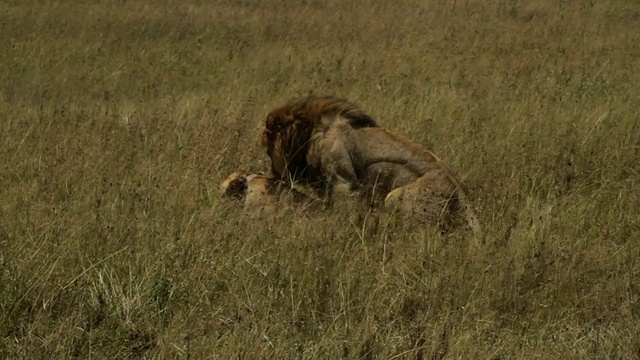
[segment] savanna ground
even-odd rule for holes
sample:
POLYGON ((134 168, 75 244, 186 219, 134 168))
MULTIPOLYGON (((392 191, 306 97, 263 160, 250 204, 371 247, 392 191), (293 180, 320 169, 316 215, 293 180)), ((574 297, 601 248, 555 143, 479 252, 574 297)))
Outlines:
POLYGON ((640 350, 640 3, 629 1, 356 1, 102 1, 2 1, 0 14, 0 358, 455 358, 478 359, 539 358, 638 359, 640 350), (218 196, 218 182, 236 169, 268 170, 268 162, 256 135, 269 109, 308 92, 346 97, 360 104, 383 125, 429 147, 455 169, 480 213, 486 234, 485 242, 473 239, 465 228, 444 237, 427 228, 410 232, 347 210, 313 213, 285 208, 265 221, 251 221, 218 196))

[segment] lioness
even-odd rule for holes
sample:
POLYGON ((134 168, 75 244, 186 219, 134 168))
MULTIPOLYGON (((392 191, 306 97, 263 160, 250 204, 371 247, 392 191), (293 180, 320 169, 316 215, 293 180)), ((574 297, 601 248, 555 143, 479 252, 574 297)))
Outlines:
POLYGON ((273 212, 280 196, 285 192, 289 195, 291 200, 297 203, 314 200, 302 192, 285 184, 277 179, 265 175, 261 173, 254 173, 234 172, 223 181, 220 186, 220 191, 222 196, 228 198, 233 198, 241 201, 245 210, 257 210, 269 213, 273 212))
POLYGON ((472 208, 467 202, 466 195, 460 183, 446 165, 431 152, 408 139, 379 127, 373 119, 354 104, 346 100, 328 96, 323 97, 309 96, 276 109, 268 114, 262 134, 262 141, 272 162, 272 174, 279 179, 305 183, 313 187, 323 196, 330 196, 337 187, 359 192, 375 206, 384 201, 386 206, 396 206, 405 213, 420 213, 426 221, 447 224, 461 207, 468 223, 476 235, 480 234, 480 224, 472 208))

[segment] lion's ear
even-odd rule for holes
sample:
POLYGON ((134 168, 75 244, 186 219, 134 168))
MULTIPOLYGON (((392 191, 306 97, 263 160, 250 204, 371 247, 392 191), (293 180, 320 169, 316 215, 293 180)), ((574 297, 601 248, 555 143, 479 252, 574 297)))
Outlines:
POLYGON ((289 125, 291 121, 281 116, 270 115, 267 119, 266 124, 266 129, 271 133, 278 133, 288 126, 289 125))

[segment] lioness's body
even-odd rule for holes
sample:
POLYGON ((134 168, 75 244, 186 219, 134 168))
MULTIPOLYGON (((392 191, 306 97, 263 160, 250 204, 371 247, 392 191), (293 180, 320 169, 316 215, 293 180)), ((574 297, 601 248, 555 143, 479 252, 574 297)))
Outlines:
POLYGON ((476 215, 466 201, 466 195, 458 181, 446 165, 427 149, 399 135, 383 129, 354 105, 346 101, 329 97, 309 97, 273 111, 267 118, 263 142, 272 161, 272 172, 279 178, 305 182, 330 194, 336 188, 347 188, 352 191, 359 191, 375 205, 385 200, 385 206, 396 207, 406 214, 420 214, 425 221, 449 224, 453 214, 462 208, 469 224, 476 234, 480 234, 480 227, 476 215), (327 111, 322 111, 324 105, 327 111))
POLYGON ((250 211, 256 211, 264 213, 273 213, 279 205, 278 201, 282 195, 286 194, 290 200, 297 203, 308 200, 313 200, 303 193, 295 189, 290 187, 277 179, 260 173, 254 174, 238 172, 234 172, 225 179, 220 185, 221 195, 228 198, 233 198, 241 201, 245 210, 250 211))

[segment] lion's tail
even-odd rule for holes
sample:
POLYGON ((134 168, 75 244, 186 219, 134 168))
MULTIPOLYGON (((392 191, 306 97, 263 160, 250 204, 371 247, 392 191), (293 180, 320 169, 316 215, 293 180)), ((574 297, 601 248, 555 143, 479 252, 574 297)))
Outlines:
POLYGON ((482 230, 480 222, 471 204, 467 200, 466 195, 462 189, 462 188, 458 187, 458 200, 463 209, 464 213, 463 214, 474 235, 479 238, 482 236, 482 230))
POLYGON ((444 161, 443 161, 433 153, 430 150, 429 153, 437 163, 447 171, 450 178, 454 183, 457 190, 458 200, 460 205, 463 209, 464 213, 463 214, 467 222, 475 236, 479 238, 482 236, 482 230, 480 222, 471 204, 468 202, 465 191, 463 189, 462 185, 453 174, 453 173, 444 161))

